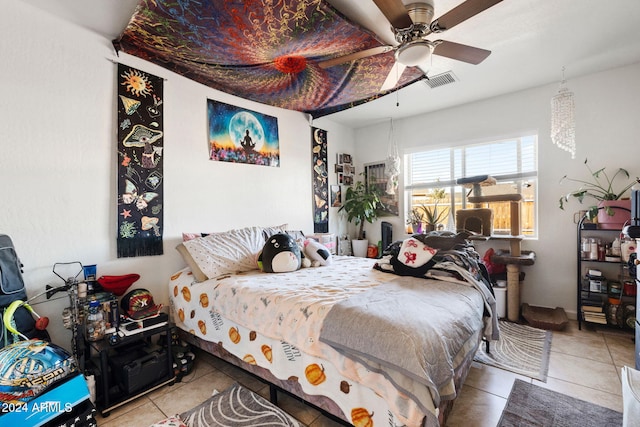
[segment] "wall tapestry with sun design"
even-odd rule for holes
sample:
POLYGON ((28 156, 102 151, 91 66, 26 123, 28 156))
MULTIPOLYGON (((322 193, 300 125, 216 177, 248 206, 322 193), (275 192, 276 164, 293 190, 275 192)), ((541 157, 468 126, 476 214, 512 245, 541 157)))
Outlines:
POLYGON ((118 63, 117 87, 118 125, 118 176, 117 213, 118 223, 117 254, 118 258, 163 254, 162 234, 163 218, 163 79, 118 63))
POLYGON ((328 233, 329 229, 329 225, 328 180, 327 153, 327 131, 318 128, 312 127, 312 160, 313 192, 314 233, 328 233))
POLYGON ((277 118, 213 100, 207 100, 209 156, 210 160, 238 163, 243 163, 279 167, 280 163, 278 128, 277 118))

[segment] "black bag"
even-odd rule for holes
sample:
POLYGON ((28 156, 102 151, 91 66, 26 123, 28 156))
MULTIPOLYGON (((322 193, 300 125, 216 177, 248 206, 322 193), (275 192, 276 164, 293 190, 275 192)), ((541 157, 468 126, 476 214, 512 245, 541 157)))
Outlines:
POLYGON ((22 265, 17 255, 12 241, 8 235, 0 234, 0 307, 5 307, 15 300, 22 300, 26 299, 26 292, 24 282, 22 276, 22 265))
MULTIPOLYGON (((27 297, 25 286, 22 275, 22 265, 17 255, 12 241, 8 235, 0 234, 0 348, 14 341, 12 334, 7 334, 2 319, 5 310, 13 301, 20 300, 25 301, 27 297)), ((30 338, 39 338, 50 342, 50 337, 46 330, 40 331, 35 328, 35 320, 30 312, 25 307, 19 307, 15 312, 13 317, 17 330, 24 335, 30 338)))

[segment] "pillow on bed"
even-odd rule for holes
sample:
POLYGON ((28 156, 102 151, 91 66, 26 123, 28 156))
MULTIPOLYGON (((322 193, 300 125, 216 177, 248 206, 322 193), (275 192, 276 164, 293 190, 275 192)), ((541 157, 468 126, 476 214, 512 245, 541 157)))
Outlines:
POLYGON ((196 238, 202 237, 206 234, 202 233, 187 233, 183 232, 182 235, 182 241, 184 242, 195 239, 196 238))
POLYGON ((262 227, 248 227, 241 229, 232 230, 221 233, 214 233, 204 237, 194 239, 183 243, 195 263, 207 278, 214 278, 225 274, 248 271, 256 269, 256 254, 263 248, 265 241, 262 227))
POLYGON ((282 224, 282 225, 267 227, 261 227, 264 235, 265 241, 270 237, 275 234, 287 232, 286 231, 288 227, 288 224, 282 224))
MULTIPOLYGON (((263 231, 265 235, 265 239, 276 233, 284 232, 288 228, 288 224, 282 224, 282 225, 270 227, 262 227, 263 231)), ((182 235, 183 242, 195 239, 201 237, 205 237, 212 234, 219 234, 220 232, 215 233, 213 232, 207 232, 197 233, 187 232, 183 232, 182 235)))
POLYGON ((396 274, 403 275, 415 276, 419 277, 424 275, 435 263, 432 259, 437 252, 437 250, 425 244, 413 237, 403 240, 396 257, 391 257, 391 263, 396 274))
POLYGON ((183 243, 181 243, 175 247, 180 254, 192 272, 194 278, 196 282, 201 282, 207 280, 207 276, 204 274, 188 251, 183 243))
POLYGON ((470 234, 464 231, 458 233, 454 233, 449 231, 436 231, 425 234, 414 234, 412 237, 433 248, 440 250, 451 250, 460 249, 468 246, 468 238, 470 234))

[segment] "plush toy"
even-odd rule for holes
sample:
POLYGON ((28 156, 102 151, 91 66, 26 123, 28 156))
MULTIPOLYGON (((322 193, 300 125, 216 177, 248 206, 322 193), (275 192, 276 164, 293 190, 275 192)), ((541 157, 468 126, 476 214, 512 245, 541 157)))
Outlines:
POLYGON ((397 255, 391 257, 390 262, 393 267, 393 271, 398 275, 407 276, 423 277, 428 270, 435 264, 435 260, 433 260, 433 256, 437 253, 437 249, 433 248, 413 237, 410 237, 402 242, 398 250, 397 255))
POLYGON ((300 248, 292 237, 284 233, 277 233, 268 238, 258 258, 258 264, 264 272, 273 273, 289 272, 297 270, 301 267, 301 255, 300 248))
POLYGON ((301 255, 301 268, 307 268, 312 267, 312 264, 310 259, 304 255, 304 253, 302 250, 301 255))
POLYGON ((304 255, 311 260, 311 265, 315 267, 316 266, 323 266, 331 264, 332 260, 331 254, 325 246, 318 242, 312 239, 306 239, 304 242, 304 255))

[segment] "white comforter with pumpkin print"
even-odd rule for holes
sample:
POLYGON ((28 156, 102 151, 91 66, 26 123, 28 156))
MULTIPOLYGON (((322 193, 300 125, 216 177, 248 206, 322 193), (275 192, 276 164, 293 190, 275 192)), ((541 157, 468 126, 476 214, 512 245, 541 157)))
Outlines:
MULTIPOLYGON (((178 326, 206 340, 222 344, 225 349, 240 358, 268 369, 277 377, 283 379, 296 378, 307 394, 321 394, 329 397, 340 406, 347 418, 364 414, 373 417, 374 425, 389 425, 389 419, 395 425, 418 426, 426 414, 430 425, 437 425, 437 412, 431 395, 424 385, 409 381, 407 386, 413 399, 398 390, 387 378, 340 354, 335 349, 319 340, 322 323, 330 310, 336 303, 398 278, 372 268, 374 260, 354 257, 335 257, 331 266, 303 269, 292 273, 270 274, 254 271, 196 283, 186 268, 171 278, 171 303, 178 326)), ((474 300, 475 312, 455 314, 459 316, 482 317, 483 301, 479 292, 468 287, 464 297, 474 300)), ((470 342, 477 342, 477 334, 464 338, 470 342)), ((458 354, 452 364, 462 360, 466 354, 458 354)), ((473 351, 476 346, 465 346, 463 352, 473 351)), ((428 287, 429 280, 415 279, 428 287)))

